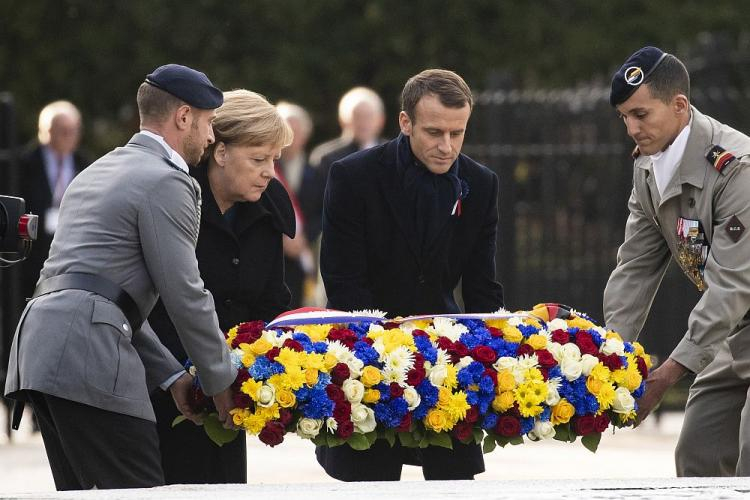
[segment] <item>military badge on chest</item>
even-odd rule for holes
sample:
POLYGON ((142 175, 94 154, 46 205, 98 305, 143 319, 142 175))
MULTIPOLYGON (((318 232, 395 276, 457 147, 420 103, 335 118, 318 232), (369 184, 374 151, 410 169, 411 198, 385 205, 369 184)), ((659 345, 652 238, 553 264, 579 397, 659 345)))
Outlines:
POLYGON ((695 284, 699 291, 704 291, 707 287, 703 277, 707 257, 710 248, 700 221, 679 217, 677 225, 677 260, 680 266, 691 281, 695 284))

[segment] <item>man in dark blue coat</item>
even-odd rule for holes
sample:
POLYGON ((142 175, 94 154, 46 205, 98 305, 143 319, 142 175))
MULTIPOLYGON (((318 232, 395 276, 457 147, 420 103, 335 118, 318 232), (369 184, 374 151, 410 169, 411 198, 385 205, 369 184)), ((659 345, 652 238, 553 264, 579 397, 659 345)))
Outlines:
MULTIPOLYGON (((356 153, 334 163, 331 168, 324 199, 321 269, 330 307, 343 310, 381 309, 391 316, 461 312, 453 293, 460 281, 465 312, 493 312, 503 305, 502 287, 496 279, 495 260, 496 247, 498 179, 492 171, 460 153, 473 102, 470 89, 460 76, 450 71, 431 69, 412 77, 403 88, 399 121, 401 133, 396 139, 379 146, 356 153)), ((452 450, 436 447, 414 450, 389 445, 380 439, 367 451, 356 451, 346 446, 316 449, 318 461, 332 477, 343 480, 399 480, 403 463, 422 464, 425 479, 470 479, 485 469, 479 445, 466 445, 454 440, 452 450)))

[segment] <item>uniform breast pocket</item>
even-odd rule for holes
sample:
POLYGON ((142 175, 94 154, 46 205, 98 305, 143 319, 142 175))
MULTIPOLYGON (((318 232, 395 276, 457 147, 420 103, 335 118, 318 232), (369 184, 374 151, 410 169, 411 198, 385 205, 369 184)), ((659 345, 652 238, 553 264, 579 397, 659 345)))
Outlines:
MULTIPOLYGON (((118 395, 124 395, 126 384, 120 379, 136 376, 130 372, 136 367, 132 365, 132 357, 138 358, 131 344, 132 333, 123 313, 117 306, 110 302, 101 300, 95 300, 91 320, 91 328, 88 338, 88 347, 86 363, 86 377, 89 384, 102 391, 118 395)), ((140 371, 144 370, 140 365, 140 371)))

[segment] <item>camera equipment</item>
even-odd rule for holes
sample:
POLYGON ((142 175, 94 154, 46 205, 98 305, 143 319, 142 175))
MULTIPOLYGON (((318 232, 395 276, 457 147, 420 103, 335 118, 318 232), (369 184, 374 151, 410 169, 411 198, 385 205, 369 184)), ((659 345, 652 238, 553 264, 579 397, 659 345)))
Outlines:
POLYGON ((23 198, 0 195, 0 267, 6 267, 24 260, 30 253, 33 240, 37 239, 38 216, 25 213, 25 202, 23 198))

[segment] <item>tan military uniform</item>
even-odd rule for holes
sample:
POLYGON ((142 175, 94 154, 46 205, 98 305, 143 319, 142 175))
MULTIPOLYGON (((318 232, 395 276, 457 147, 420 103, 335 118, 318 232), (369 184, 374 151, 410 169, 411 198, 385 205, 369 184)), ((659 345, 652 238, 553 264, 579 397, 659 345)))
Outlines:
POLYGON ((624 242, 618 252, 617 266, 611 275, 604 293, 604 315, 608 327, 619 332, 627 341, 636 339, 642 328, 671 256, 704 294, 689 315, 687 333, 669 356, 698 375, 692 387, 676 457, 678 475, 699 476, 750 475, 750 406, 748 399, 750 380, 750 233, 750 189, 750 138, 692 108, 692 125, 683 158, 661 198, 656 186, 650 157, 637 157, 634 166, 633 189, 628 203, 630 212, 627 222, 624 242), (722 154, 723 149, 732 156, 722 154))

